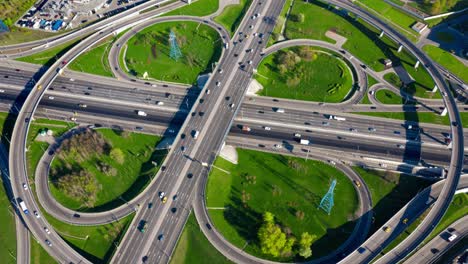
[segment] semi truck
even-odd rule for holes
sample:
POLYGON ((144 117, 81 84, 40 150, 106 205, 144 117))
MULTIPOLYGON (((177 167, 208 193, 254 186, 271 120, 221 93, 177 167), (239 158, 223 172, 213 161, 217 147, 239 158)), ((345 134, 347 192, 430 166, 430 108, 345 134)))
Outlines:
POLYGON ((18 198, 19 204, 22 210, 25 214, 29 214, 29 211, 26 206, 24 202, 23 200, 22 202, 22 200, 18 198))
POLYGON ((344 121, 347 119, 343 117, 339 117, 334 115, 330 115, 329 118, 330 119, 332 119, 340 121, 344 121))
POLYGON ((300 144, 305 145, 309 145, 310 141, 305 139, 301 139, 300 142, 300 144))

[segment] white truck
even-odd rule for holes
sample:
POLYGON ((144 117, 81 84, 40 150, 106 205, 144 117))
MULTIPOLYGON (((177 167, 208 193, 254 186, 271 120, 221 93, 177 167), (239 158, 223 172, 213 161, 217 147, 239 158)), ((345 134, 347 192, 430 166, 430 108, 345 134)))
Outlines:
POLYGON ((305 145, 309 145, 310 141, 305 139, 301 139, 300 142, 300 144, 305 145))
POLYGON ((24 202, 24 200, 23 202, 20 198, 19 201, 20 201, 19 204, 22 210, 25 214, 29 214, 29 210, 27 208, 24 202))
POLYGON ((340 121, 344 121, 347 119, 343 117, 339 117, 334 115, 330 115, 329 117, 330 121, 332 119, 340 121))
POLYGON ((141 110, 137 111, 137 114, 140 116, 147 116, 147 113, 143 111, 139 111, 141 110))

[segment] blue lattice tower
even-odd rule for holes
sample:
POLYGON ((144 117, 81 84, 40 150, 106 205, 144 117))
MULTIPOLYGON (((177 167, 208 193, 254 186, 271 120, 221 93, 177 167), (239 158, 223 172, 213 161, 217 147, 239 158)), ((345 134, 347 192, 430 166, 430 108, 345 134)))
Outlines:
POLYGON ((336 185, 336 179, 334 179, 331 184, 328 191, 322 199, 320 203, 319 208, 323 209, 325 211, 330 215, 331 210, 334 204, 334 189, 336 185))
POLYGON ((177 42, 175 33, 171 30, 169 38, 170 46, 171 44, 170 54, 170 58, 171 58, 176 61, 183 56, 177 43, 177 42))

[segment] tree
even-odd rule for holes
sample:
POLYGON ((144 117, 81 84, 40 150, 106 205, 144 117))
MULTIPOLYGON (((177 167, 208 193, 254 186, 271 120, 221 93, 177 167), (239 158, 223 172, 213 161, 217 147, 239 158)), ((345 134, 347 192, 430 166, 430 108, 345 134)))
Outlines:
POLYGON ((119 148, 113 148, 110 152, 110 157, 118 163, 123 165, 125 158, 123 151, 119 148))
POLYGON ((299 255, 305 258, 307 258, 311 256, 312 254, 311 245, 315 238, 315 236, 311 235, 307 232, 305 232, 301 234, 301 237, 299 241, 299 255))
POLYGON ((280 226, 274 223, 274 215, 269 212, 265 212, 263 216, 263 223, 258 232, 258 236, 260 243, 261 249, 264 254, 268 254, 276 257, 287 254, 291 253, 295 240, 293 237, 287 238, 286 234, 282 232, 280 226))

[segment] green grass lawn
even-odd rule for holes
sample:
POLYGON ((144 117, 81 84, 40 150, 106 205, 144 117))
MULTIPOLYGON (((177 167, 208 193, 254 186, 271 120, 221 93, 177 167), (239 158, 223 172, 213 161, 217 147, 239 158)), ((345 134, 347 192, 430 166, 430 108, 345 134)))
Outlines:
POLYGON ((40 30, 35 30, 24 28, 14 26, 9 29, 12 31, 0 35, 0 45, 10 45, 42 39, 55 36, 64 32, 57 33, 47 32, 40 30))
POLYGON ((12 206, 4 188, 3 183, 0 187, 0 222, 2 223, 0 226, 0 258, 2 261, 2 263, 11 264, 16 263, 16 237, 15 220, 14 216, 15 212, 12 206))
MULTIPOLYGON (((377 91, 375 95, 376 95, 377 100, 383 104, 403 104, 406 102, 405 101, 401 96, 396 94, 392 91, 384 89, 381 89, 377 91)), ((413 104, 415 103, 413 102, 409 102, 413 104)))
POLYGON ((30 244, 30 263, 33 264, 52 264, 57 263, 44 249, 31 235, 30 244))
POLYGON ((401 33, 407 36, 411 40, 416 41, 419 35, 414 31, 411 28, 412 25, 418 21, 415 18, 408 14, 403 12, 389 4, 384 1, 378 0, 360 0, 355 3, 367 9, 371 9, 375 11, 374 14, 381 17, 384 21, 389 22, 389 26, 390 25, 401 33))
POLYGON ((149 183, 156 173, 166 154, 166 151, 155 151, 154 148, 161 139, 156 136, 146 134, 134 133, 125 133, 108 129, 99 129, 98 131, 109 143, 114 148, 119 148, 124 153, 124 161, 120 164, 109 155, 94 156, 82 162, 78 163, 73 159, 74 156, 67 153, 65 160, 55 158, 50 168, 59 170, 65 168, 66 163, 80 167, 91 173, 96 179, 101 189, 97 193, 96 200, 93 207, 87 208, 77 200, 65 194, 53 184, 49 184, 51 192, 58 202, 69 208, 76 210, 89 211, 98 211, 107 210, 124 203, 124 200, 129 200, 136 196, 149 183), (117 170, 116 176, 111 176, 106 174, 99 170, 96 165, 100 162, 104 162, 117 170), (152 161, 156 161, 158 165, 157 167, 152 164, 152 161))
MULTIPOLYGON (((447 211, 439 223, 436 227, 420 246, 421 247, 426 243, 436 236, 441 232, 448 227, 454 222, 468 214, 468 194, 462 193, 454 196, 453 200, 447 211)), ((423 220, 429 211, 430 210, 426 210, 422 215, 409 225, 407 229, 397 237, 383 250, 383 254, 388 252, 395 247, 410 235, 417 227, 423 220)))
POLYGON ((316 58, 311 60, 303 59, 299 62, 297 62, 283 73, 278 61, 282 54, 292 51, 297 52, 297 48, 290 48, 275 53, 265 58, 258 67, 258 73, 255 78, 263 85, 263 89, 259 93, 259 95, 302 100, 326 102, 342 102, 352 92, 353 88, 352 74, 345 62, 336 56, 318 51, 314 51, 316 58))
MULTIPOLYGON (((345 241, 354 227, 354 213, 358 206, 357 196, 352 183, 342 172, 322 162, 278 155, 249 150, 238 149, 239 159, 239 165, 234 165, 221 158, 216 159, 215 166, 209 177, 206 196, 208 208, 213 207, 224 207, 225 210, 209 209, 209 214, 216 227, 227 240, 251 254, 264 258, 272 259, 262 254, 257 241, 257 232, 261 219, 261 214, 268 210, 273 213, 278 223, 291 229, 292 234, 298 237, 301 233, 306 231, 317 236, 317 240, 312 244, 313 257, 319 257, 327 254, 345 241), (321 199, 328 189, 333 178, 338 180, 334 195, 335 203, 330 216, 318 207, 321 199), (296 216, 298 212, 304 212, 305 216, 302 220, 296 216), (230 174, 224 172, 218 168, 226 169, 230 174)), ((298 260, 291 257, 286 257, 275 260, 287 261, 298 260)))
MULTIPOLYGON (((448 116, 443 117, 437 114, 430 112, 406 112, 408 113, 402 112, 355 112, 352 114, 359 114, 379 117, 395 119, 411 121, 425 123, 430 123, 442 125, 448 125, 450 124, 448 116)), ((463 124, 463 127, 468 128, 468 112, 460 112, 461 119, 463 124)))
POLYGON ((205 25, 193 22, 165 22, 148 27, 135 35, 128 42, 128 47, 125 60, 131 74, 140 77, 147 71, 150 78, 166 81, 191 84, 195 83, 198 75, 202 73, 207 72, 211 69, 212 63, 216 62, 220 56, 222 47, 222 40, 215 30, 205 25), (183 57, 176 62, 169 57, 170 53, 169 33, 171 29, 175 32, 183 57))
POLYGON ((195 1, 192 1, 193 3, 169 12, 163 15, 164 16, 184 15, 195 16, 206 16, 216 12, 219 6, 219 0, 199 0, 195 1))
POLYGON ((466 83, 468 83, 468 68, 462 62, 457 59, 453 55, 446 51, 438 47, 436 47, 431 45, 427 45, 422 48, 432 59, 460 78, 466 83))
POLYGON ((420 178, 403 174, 364 169, 359 167, 353 167, 354 170, 359 173, 368 187, 372 198, 374 217, 369 236, 379 228, 397 212, 420 191, 434 182, 420 178))
POLYGON ((84 53, 74 60, 68 67, 69 69, 88 73, 110 77, 113 77, 112 71, 109 65, 108 56, 111 47, 114 41, 108 41, 84 53))
POLYGON ((223 12, 215 18, 215 21, 219 23, 225 27, 231 35, 234 33, 242 20, 249 7, 252 2, 252 0, 240 0, 240 3, 235 5, 230 5, 224 8, 223 12))
POLYGON ((201 231, 194 215, 191 214, 185 226, 184 230, 172 255, 171 264, 197 264, 214 263, 219 264, 228 263, 232 263, 213 247, 201 231))
POLYGON ((79 43, 81 39, 77 40, 73 40, 38 53, 28 56, 15 59, 15 60, 37 64, 48 66, 50 66, 55 62, 57 58, 59 58, 74 46, 79 43))
MULTIPOLYGON (((367 75, 367 87, 369 88, 375 84, 376 84, 379 82, 371 76, 369 75, 367 75)), ((369 90, 366 90, 363 98, 360 103, 361 104, 372 104, 369 99, 369 90)))

